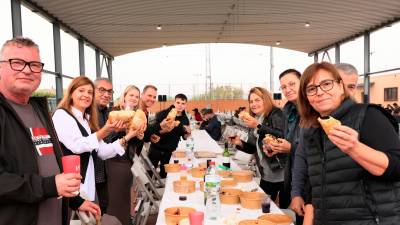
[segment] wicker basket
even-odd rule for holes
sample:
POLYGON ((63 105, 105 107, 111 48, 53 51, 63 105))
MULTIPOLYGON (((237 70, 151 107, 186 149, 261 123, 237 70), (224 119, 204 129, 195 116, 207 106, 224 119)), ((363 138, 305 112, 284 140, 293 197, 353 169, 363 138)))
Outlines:
POLYGON ((227 189, 222 189, 220 195, 220 199, 221 203, 226 204, 239 204, 240 200, 239 196, 242 191, 239 189, 231 189, 225 188, 227 189))
POLYGON ((173 182, 173 188, 174 192, 182 194, 186 194, 191 193, 195 191, 195 181, 187 180, 178 180, 173 182))
POLYGON ((261 203, 262 199, 266 196, 264 193, 260 192, 242 192, 240 195, 240 201, 241 205, 243 208, 252 209, 260 209, 261 207, 261 203))
POLYGON ((290 225, 293 221, 291 217, 287 215, 279 214, 265 214, 257 218, 260 220, 267 221, 273 223, 277 225, 290 225))
POLYGON ((199 184, 200 182, 200 191, 204 192, 204 181, 200 181, 199 184))
POLYGON ((253 172, 249 170, 242 170, 240 171, 232 171, 232 175, 234 179, 238 182, 251 182, 253 179, 253 172))
POLYGON ((175 225, 179 224, 180 219, 181 220, 189 217, 189 213, 192 212, 197 211, 193 208, 189 207, 171 207, 165 209, 164 212, 166 220, 166 224, 169 225, 175 225))
POLYGON ((180 172, 180 169, 181 165, 179 164, 165 164, 164 167, 166 172, 169 173, 173 173, 180 172))
POLYGON ((201 162, 203 163, 200 163, 199 162, 198 167, 203 168, 207 168, 207 163, 205 162, 201 162))
POLYGON ((238 225, 276 225, 276 224, 263 220, 244 220, 240 221, 238 225))
POLYGON ((201 167, 194 167, 196 168, 192 168, 190 171, 191 175, 196 178, 204 178, 206 171, 206 169, 201 167))
POLYGON ((233 179, 223 179, 225 180, 221 180, 221 187, 233 187, 237 185, 237 181, 233 179))
POLYGON ((232 176, 232 172, 228 170, 218 170, 217 173, 218 175, 224 178, 227 178, 232 176))
POLYGON ((186 157, 186 153, 183 151, 174 151, 173 153, 172 151, 172 156, 176 158, 185 158, 186 157))

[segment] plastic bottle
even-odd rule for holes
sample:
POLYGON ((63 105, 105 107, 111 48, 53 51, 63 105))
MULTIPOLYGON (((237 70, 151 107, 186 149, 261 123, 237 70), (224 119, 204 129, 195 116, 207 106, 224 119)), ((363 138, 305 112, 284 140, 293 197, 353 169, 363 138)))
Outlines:
POLYGON ((204 190, 205 198, 206 210, 205 214, 207 219, 212 220, 216 220, 218 217, 220 213, 220 194, 219 196, 220 190, 220 184, 221 180, 219 175, 217 173, 215 162, 210 162, 210 166, 207 170, 205 177, 205 192, 204 190))
POLYGON ((194 141, 192 136, 191 136, 187 138, 186 143, 186 156, 188 161, 187 162, 187 167, 193 167, 193 158, 194 152, 193 154, 194 146, 194 141))

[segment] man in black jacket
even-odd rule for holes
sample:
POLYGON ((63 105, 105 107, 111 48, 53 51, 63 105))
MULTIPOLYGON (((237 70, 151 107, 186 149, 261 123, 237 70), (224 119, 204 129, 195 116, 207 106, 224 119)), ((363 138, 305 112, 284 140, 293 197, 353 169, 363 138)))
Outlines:
POLYGON ((204 112, 204 119, 208 122, 203 123, 206 125, 200 127, 200 129, 202 129, 206 130, 209 135, 216 141, 218 141, 221 137, 221 123, 218 119, 216 115, 214 113, 212 109, 206 109, 204 112))
POLYGON ((18 37, 8 41, 3 46, 0 53, 0 174, 0 225, 30 225, 34 224, 47 225, 69 225, 67 207, 70 202, 70 208, 93 212, 97 216, 100 212, 99 207, 95 204, 77 197, 73 193, 79 190, 81 177, 79 174, 63 174, 61 163, 61 149, 50 118, 46 98, 30 98, 31 94, 37 89, 40 84, 43 65, 40 58, 38 46, 30 39, 18 37))
POLYGON ((160 162, 160 176, 165 179, 166 173, 164 167, 164 165, 169 163, 172 153, 177 147, 181 136, 185 139, 190 135, 189 120, 185 112, 186 105, 187 101, 187 97, 183 94, 179 94, 175 96, 175 101, 173 105, 168 108, 157 113, 156 118, 156 125, 166 121, 167 116, 173 107, 177 110, 177 114, 175 120, 169 122, 175 123, 175 127, 171 130, 166 130, 160 129, 159 134, 160 138, 159 141, 150 145, 149 153, 149 157, 153 165, 157 168, 160 162))

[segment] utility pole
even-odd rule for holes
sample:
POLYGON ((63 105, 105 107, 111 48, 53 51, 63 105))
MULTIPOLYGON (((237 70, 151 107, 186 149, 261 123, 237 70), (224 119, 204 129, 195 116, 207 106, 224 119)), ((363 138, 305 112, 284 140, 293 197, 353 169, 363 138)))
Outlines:
POLYGON ((271 45, 270 50, 270 91, 273 96, 274 93, 274 67, 273 52, 273 48, 271 45))

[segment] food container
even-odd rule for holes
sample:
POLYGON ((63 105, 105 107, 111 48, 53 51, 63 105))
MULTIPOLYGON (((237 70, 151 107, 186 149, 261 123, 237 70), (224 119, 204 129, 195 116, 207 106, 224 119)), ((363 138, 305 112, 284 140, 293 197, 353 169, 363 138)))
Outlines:
POLYGON ((203 163, 200 163, 199 162, 198 167, 203 168, 207 168, 207 163, 205 162, 201 162, 203 163))
POLYGON ((217 170, 217 174, 222 177, 224 178, 231 177, 232 173, 230 170, 217 170))
POLYGON ((244 220, 240 221, 238 225, 276 225, 276 224, 263 220, 244 220))
POLYGON ((191 175, 196 178, 204 178, 206 171, 206 169, 202 167, 194 167, 196 168, 192 168, 190 171, 191 175))
POLYGON ((265 214, 257 218, 260 220, 267 221, 277 225, 290 225, 293 221, 291 217, 287 215, 281 214, 265 214))
POLYGON ((262 199, 266 196, 264 193, 260 192, 242 192, 240 195, 240 203, 243 208, 250 209, 260 209, 261 207, 261 203, 262 199))
POLYGON ((253 172, 249 170, 242 170, 240 171, 232 171, 232 175, 234 179, 238 182, 251 182, 253 179, 253 172))
POLYGON ((186 157, 186 153, 183 151, 174 151, 173 153, 172 151, 172 156, 176 158, 185 158, 186 157))
POLYGON ((196 151, 194 154, 196 158, 216 158, 217 156, 218 155, 214 152, 210 151, 196 151))
POLYGON ((179 164, 165 164, 164 167, 166 172, 169 173, 173 173, 180 172, 181 165, 179 164))
POLYGON ((180 207, 174 207, 166 208, 164 211, 165 216, 167 225, 176 225, 180 223, 178 222, 186 218, 189 218, 189 213, 192 212, 197 211, 193 208, 189 207, 178 206, 180 207))
POLYGON ((199 184, 200 182, 200 191, 204 192, 204 181, 200 181, 199 184))
POLYGON ((220 195, 220 200, 222 204, 238 204, 240 203, 240 199, 239 196, 242 191, 239 189, 231 189, 225 188, 221 190, 220 195))
POLYGON ((224 179, 222 180, 221 181, 221 187, 233 187, 237 185, 237 181, 233 179, 224 179))
POLYGON ((173 182, 173 191, 177 193, 184 194, 186 194, 191 193, 195 191, 195 181, 187 180, 178 180, 173 182))

